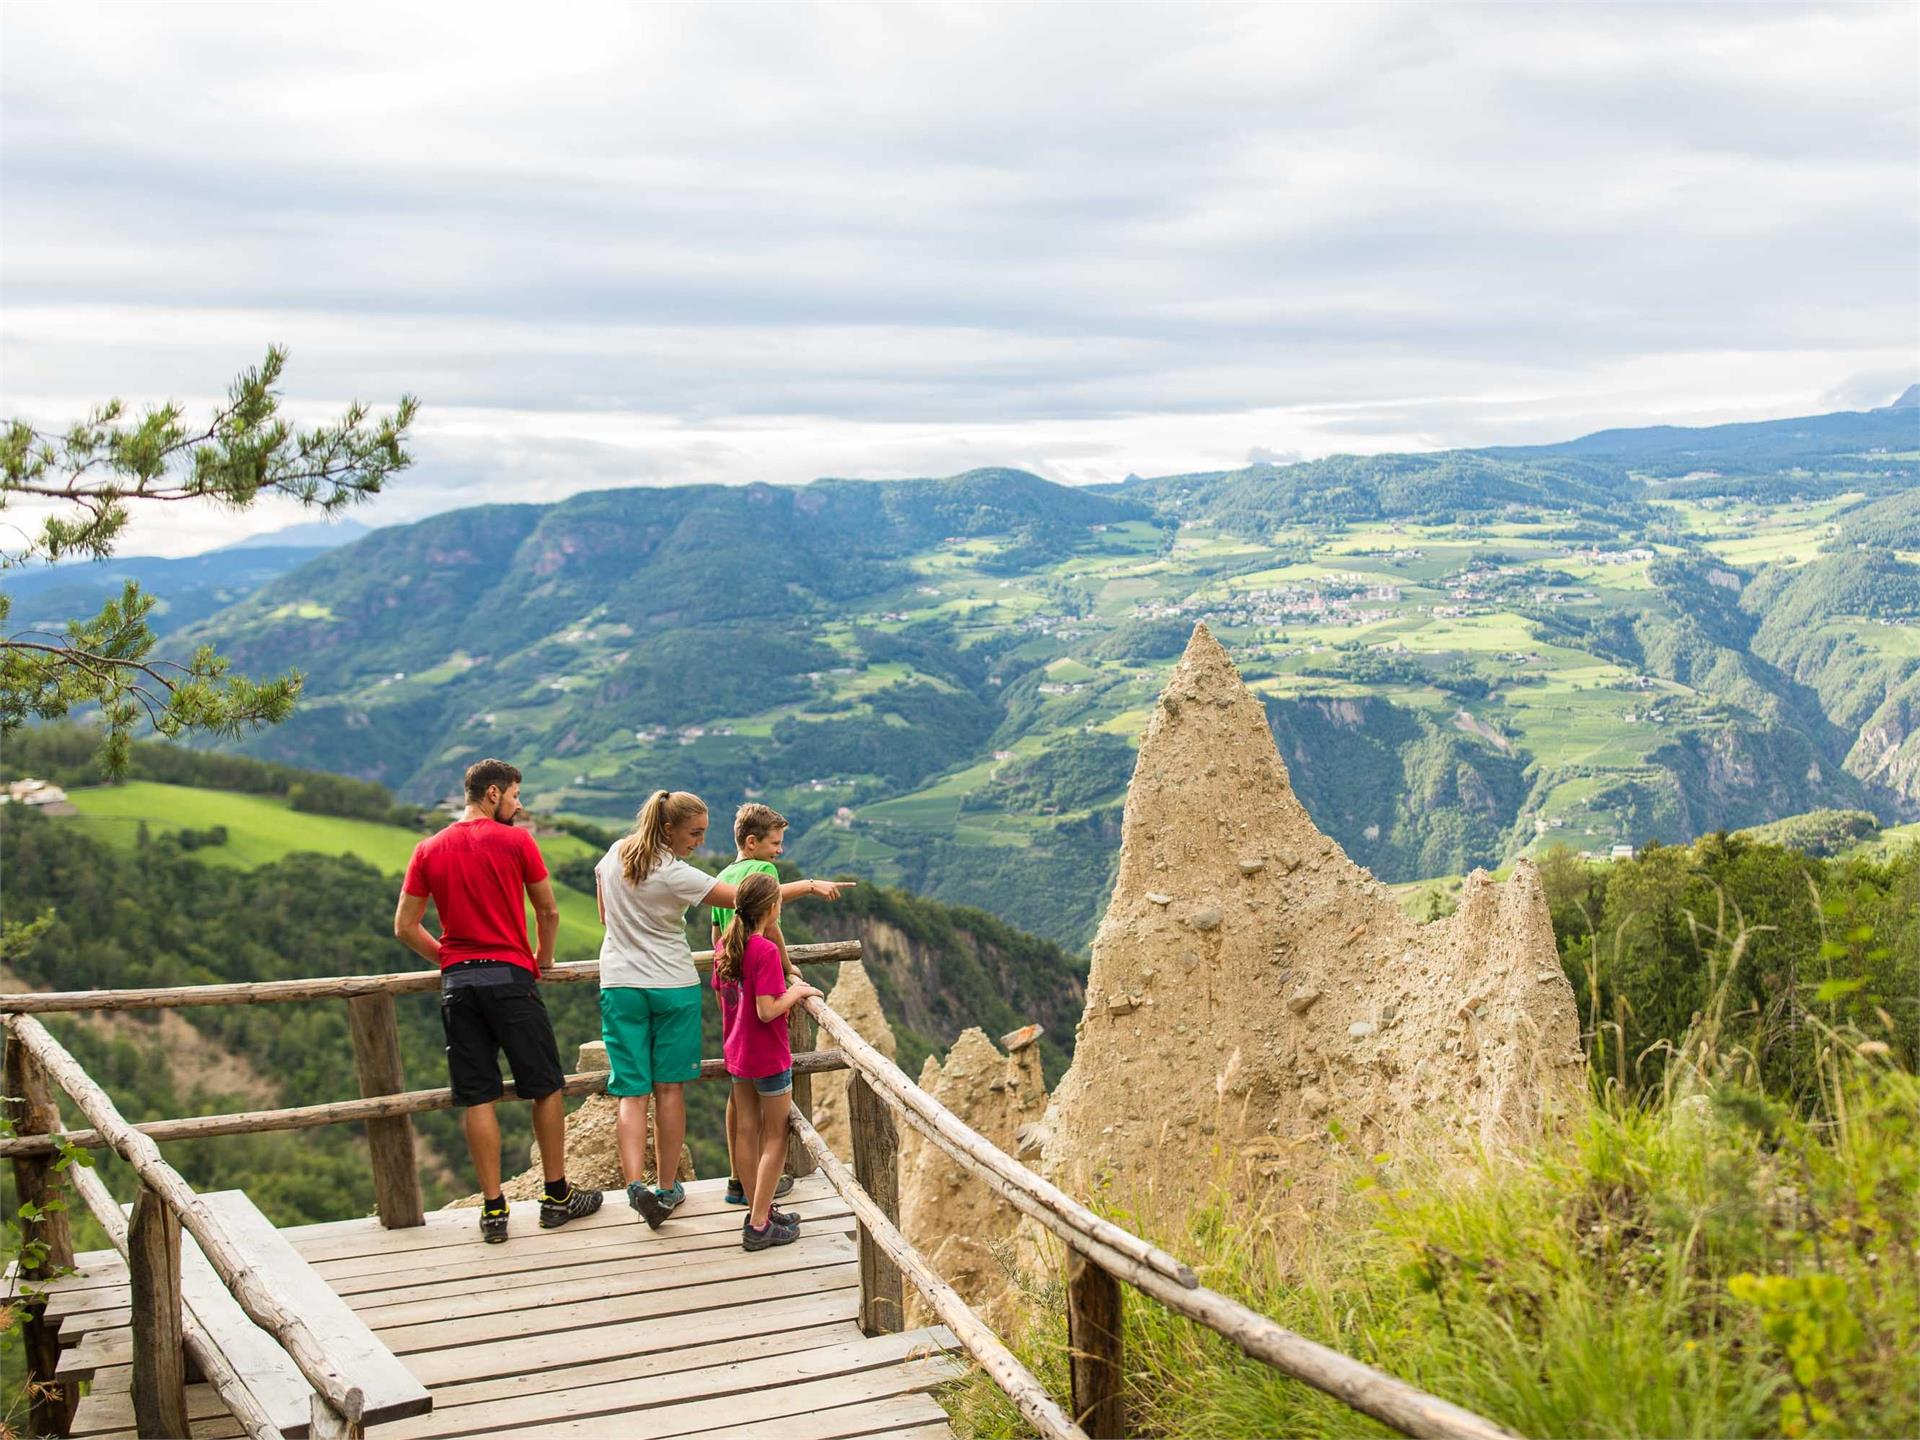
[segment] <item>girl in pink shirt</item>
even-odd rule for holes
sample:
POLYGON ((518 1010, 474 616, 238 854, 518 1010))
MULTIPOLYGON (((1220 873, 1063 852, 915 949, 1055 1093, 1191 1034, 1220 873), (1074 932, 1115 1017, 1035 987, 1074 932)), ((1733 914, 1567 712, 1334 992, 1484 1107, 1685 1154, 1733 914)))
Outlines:
POLYGON ((736 888, 735 913, 716 950, 712 981, 721 1008, 723 1049, 738 1127, 737 1153, 751 1199, 750 1213, 743 1223, 743 1247, 751 1252, 793 1242, 798 1236, 798 1215, 775 1211, 771 1205, 785 1159, 793 1064, 786 1014, 799 1002, 822 992, 798 979, 787 982, 779 950, 770 936, 777 930, 781 906, 780 885, 774 876, 756 872, 743 878, 736 888))

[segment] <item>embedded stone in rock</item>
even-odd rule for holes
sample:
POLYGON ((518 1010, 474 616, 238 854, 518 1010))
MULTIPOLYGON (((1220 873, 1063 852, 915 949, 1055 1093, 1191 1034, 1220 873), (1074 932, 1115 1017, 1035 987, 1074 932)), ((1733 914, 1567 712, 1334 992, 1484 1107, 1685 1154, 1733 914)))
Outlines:
POLYGON ((1571 986, 1533 978, 1559 969, 1549 916, 1534 868, 1522 860, 1504 886, 1479 873, 1467 880, 1455 916, 1416 926, 1377 883, 1314 825, 1292 788, 1262 707, 1204 624, 1197 627, 1147 725, 1128 792, 1114 890, 1093 947, 1085 1013, 1073 1061, 1048 1110, 1042 1169, 1084 1195, 1099 1175, 1113 1204, 1182 1209, 1217 1175, 1220 1158, 1251 1161, 1231 1183, 1249 1187, 1282 1172, 1304 1200, 1338 1183, 1339 1156, 1301 1141, 1325 1133, 1316 1106, 1364 1144, 1423 1143, 1435 1127, 1495 1147, 1524 1142, 1546 1122, 1586 1104, 1582 1077, 1561 1059, 1579 1047, 1571 986), (1453 1073, 1427 1097, 1410 1077, 1416 1062, 1432 1054, 1453 1073), (1250 871, 1243 862, 1256 842, 1268 862, 1250 871), (1456 1016, 1463 995, 1481 1007, 1468 1022, 1456 1016), (1282 1168, 1270 1163, 1274 1144, 1293 1145, 1282 1168), (1285 955, 1284 984, 1275 983, 1274 956, 1285 955), (1465 1024, 1472 1042, 1447 1052, 1465 1024))

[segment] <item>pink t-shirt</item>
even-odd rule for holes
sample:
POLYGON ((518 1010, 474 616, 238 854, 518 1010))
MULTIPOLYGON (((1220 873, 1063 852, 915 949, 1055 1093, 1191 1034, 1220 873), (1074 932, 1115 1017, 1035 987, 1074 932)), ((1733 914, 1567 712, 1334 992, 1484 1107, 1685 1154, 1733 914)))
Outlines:
POLYGON ((712 984, 721 1007, 723 1053, 728 1073, 739 1079, 754 1079, 775 1076, 793 1066, 787 1015, 766 1023, 759 1019, 756 998, 762 994, 778 998, 788 989, 777 947, 766 937, 756 934, 747 939, 738 984, 723 984, 716 969, 712 984))

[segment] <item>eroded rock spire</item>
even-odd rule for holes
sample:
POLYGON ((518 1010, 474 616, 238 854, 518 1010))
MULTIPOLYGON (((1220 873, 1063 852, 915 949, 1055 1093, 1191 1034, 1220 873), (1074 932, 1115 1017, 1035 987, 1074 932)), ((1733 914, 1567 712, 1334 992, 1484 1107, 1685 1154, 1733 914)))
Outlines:
POLYGON ((1407 918, 1387 891, 1315 825, 1295 795, 1262 706, 1206 627, 1198 624, 1144 734, 1126 804, 1119 876, 1093 948, 1087 1003, 1072 1062, 1042 1126, 1045 1169, 1081 1192, 1103 1176, 1123 1203, 1177 1200, 1220 1180, 1239 1187, 1273 1180, 1310 1194, 1336 1163, 1336 1134, 1372 1151, 1403 1142, 1500 1144, 1526 1137, 1550 1113, 1567 1114, 1585 1099, 1573 994, 1561 970, 1537 873, 1523 860, 1504 885, 1479 872, 1469 879, 1458 915, 1420 927, 1407 918))

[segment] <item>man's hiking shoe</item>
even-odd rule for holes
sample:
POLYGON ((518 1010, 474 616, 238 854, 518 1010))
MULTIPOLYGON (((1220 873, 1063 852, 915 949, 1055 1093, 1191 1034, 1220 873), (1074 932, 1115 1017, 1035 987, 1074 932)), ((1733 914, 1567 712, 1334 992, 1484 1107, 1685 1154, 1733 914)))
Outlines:
POLYGON ((646 1223, 650 1229, 657 1229, 669 1217, 670 1209, 655 1193, 653 1188, 642 1182, 632 1182, 627 1187, 628 1203, 646 1223))
POLYGON ((559 1201, 543 1198, 541 1202, 539 1223, 542 1228, 556 1228, 573 1219, 591 1215, 600 1209, 604 1198, 599 1190, 575 1185, 570 1188, 566 1198, 559 1201))
POLYGON ((484 1242, 491 1244, 502 1243, 508 1239, 509 1210, 503 1207, 496 1211, 483 1208, 480 1217, 480 1231, 484 1242))
MULTIPOLYGON (((725 1198, 727 1204, 746 1206, 751 1202, 745 1191, 742 1182, 737 1178, 729 1178, 725 1198)), ((776 1185, 775 1194, 776 1199, 784 1197, 791 1191, 794 1181, 792 1176, 783 1174, 776 1185)))
POLYGON ((670 1188, 662 1189, 656 1187, 654 1192, 657 1199, 668 1213, 678 1208, 686 1199, 684 1185, 677 1181, 670 1188))
POLYGON ((750 1219, 743 1223, 742 1236, 743 1249, 750 1252, 793 1243, 799 1237, 797 1226, 783 1224, 770 1216, 769 1225, 761 1230, 752 1226, 750 1219))

